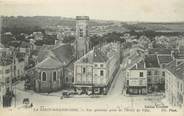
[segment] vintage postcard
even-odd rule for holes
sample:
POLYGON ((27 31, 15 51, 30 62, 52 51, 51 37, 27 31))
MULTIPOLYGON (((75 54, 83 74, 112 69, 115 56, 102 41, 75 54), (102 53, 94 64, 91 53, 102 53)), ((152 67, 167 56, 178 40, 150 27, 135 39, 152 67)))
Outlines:
POLYGON ((184 116, 184 0, 83 0, 0 0, 0 115, 3 116, 21 115, 25 116, 50 115, 104 115, 139 116, 146 115, 153 116, 157 115, 178 116, 184 116))

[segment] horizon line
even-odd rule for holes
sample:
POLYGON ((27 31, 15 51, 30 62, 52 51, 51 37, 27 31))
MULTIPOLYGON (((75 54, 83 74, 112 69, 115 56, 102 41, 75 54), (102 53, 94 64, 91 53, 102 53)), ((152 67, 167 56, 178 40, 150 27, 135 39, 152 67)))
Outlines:
MULTIPOLYGON (((134 20, 136 21, 130 20, 122 20, 108 19, 103 19, 93 18, 91 19, 90 20, 94 21, 92 20, 103 21, 112 22, 127 23, 184 23, 184 21, 147 21, 145 20, 146 21, 141 20, 143 21, 139 20, 134 20)), ((75 17, 66 16, 52 15, 0 15, 0 17, 60 17, 62 19, 63 18, 70 19, 74 19, 75 21, 75 17)), ((75 15, 78 16, 84 16, 82 15, 75 15)), ((86 14, 85 16, 87 16, 86 14)), ((90 18, 90 16, 88 17, 90 18)))

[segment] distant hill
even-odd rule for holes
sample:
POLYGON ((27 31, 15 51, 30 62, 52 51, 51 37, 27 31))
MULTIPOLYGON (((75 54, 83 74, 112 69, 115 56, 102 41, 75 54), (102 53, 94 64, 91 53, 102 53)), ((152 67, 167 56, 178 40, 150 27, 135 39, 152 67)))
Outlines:
POLYGON ((144 30, 160 31, 161 32, 184 32, 184 22, 180 22, 178 23, 140 23, 128 24, 124 24, 125 27, 129 29, 144 30))
MULTIPOLYGON (((20 32, 27 33, 31 33, 34 31, 44 31, 43 29, 49 26, 54 26, 58 25, 63 26, 70 26, 74 28, 76 23, 74 18, 68 18, 56 16, 41 16, 25 17, 21 16, 15 17, 11 16, 9 17, 3 17, 3 32, 5 32, 9 31, 15 33, 22 33, 20 32)), ((103 26, 107 25, 111 25, 113 24, 115 25, 108 28, 112 28, 108 30, 144 30, 142 31, 147 30, 158 31, 167 32, 171 31, 172 32, 184 32, 184 22, 178 23, 139 23, 135 22, 131 23, 125 22, 113 21, 97 20, 91 19, 89 22, 89 26, 99 26, 103 25, 103 26), (120 26, 118 25, 121 24, 120 26)))
MULTIPOLYGON (((27 33, 31 33, 33 31, 43 31, 41 30, 49 26, 54 26, 58 25, 63 26, 70 26, 75 28, 75 23, 76 25, 75 19, 71 18, 58 17, 44 16, 40 16, 26 17, 20 16, 16 17, 10 16, 12 17, 2 17, 3 19, 3 32, 10 32, 8 31, 15 33, 22 33, 20 32, 27 33)), ((112 22, 108 21, 94 20, 90 20, 89 22, 89 26, 93 26, 108 25, 112 24, 112 22)))

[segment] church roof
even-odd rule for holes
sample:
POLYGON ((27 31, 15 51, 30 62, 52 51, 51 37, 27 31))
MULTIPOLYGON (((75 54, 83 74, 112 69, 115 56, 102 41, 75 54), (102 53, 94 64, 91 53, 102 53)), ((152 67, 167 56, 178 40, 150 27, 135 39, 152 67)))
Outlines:
POLYGON ((55 58, 49 56, 46 58, 41 62, 36 65, 36 68, 40 68, 49 69, 53 69, 60 68, 64 65, 55 58))
POLYGON ((43 48, 41 48, 39 53, 38 54, 38 59, 37 59, 39 63, 36 66, 36 67, 41 68, 46 68, 50 69, 55 68, 59 68, 59 67, 68 65, 74 58, 73 53, 74 55, 74 52, 73 47, 69 44, 63 44, 58 46, 57 45, 54 49, 54 46, 43 46, 43 48))
POLYGON ((52 52, 56 57, 59 61, 67 65, 68 64, 73 60, 74 56, 74 51, 73 46, 72 46, 69 44, 63 44, 51 50, 52 52))
POLYGON ((49 51, 50 50, 55 47, 52 45, 44 45, 39 49, 37 61, 39 62, 43 61, 46 57, 47 55, 48 57, 49 51))

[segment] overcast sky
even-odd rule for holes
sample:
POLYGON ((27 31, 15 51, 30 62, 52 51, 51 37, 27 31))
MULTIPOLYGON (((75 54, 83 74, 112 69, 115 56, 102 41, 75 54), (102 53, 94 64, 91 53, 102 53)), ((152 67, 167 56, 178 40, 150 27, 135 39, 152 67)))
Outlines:
POLYGON ((0 15, 17 16, 21 15, 24 16, 38 16, 36 15, 43 16, 41 15, 48 16, 57 16, 70 17, 74 17, 77 15, 87 15, 91 17, 89 18, 96 19, 116 20, 125 21, 148 21, 157 22, 161 21, 163 22, 184 21, 184 0, 0 0, 0 15))

